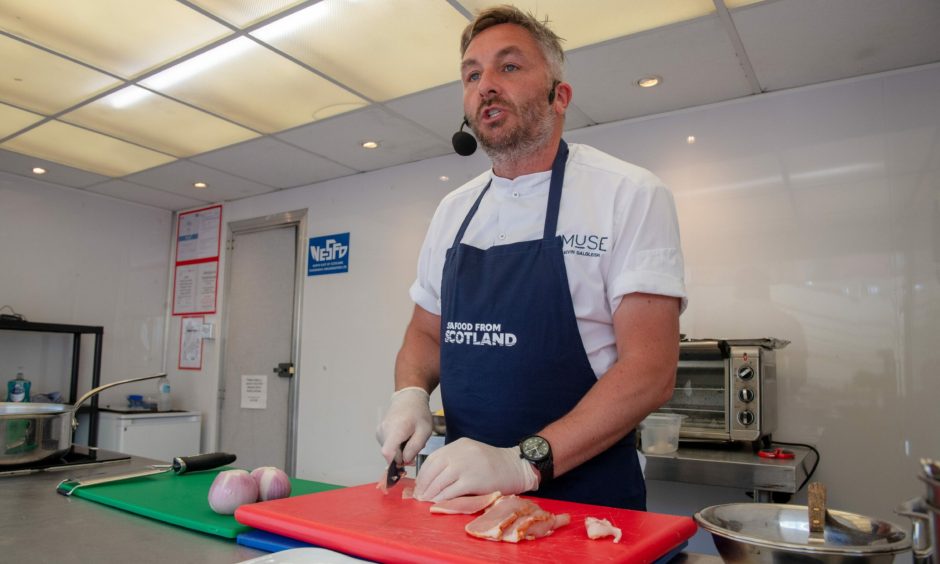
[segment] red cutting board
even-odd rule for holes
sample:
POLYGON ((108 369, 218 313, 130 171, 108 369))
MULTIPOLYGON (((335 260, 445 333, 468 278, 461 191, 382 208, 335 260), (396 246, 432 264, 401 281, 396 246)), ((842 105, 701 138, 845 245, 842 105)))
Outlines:
MULTIPOLYGON (((556 514, 570 513, 572 523, 541 539, 516 544, 475 538, 465 534, 464 527, 476 515, 442 515, 429 513, 430 504, 401 498, 401 484, 384 495, 372 483, 359 486, 243 506, 236 511, 235 519, 242 524, 360 557, 382 562, 436 563, 443 562, 471 563, 490 562, 561 563, 612 562, 651 563, 695 534, 697 527, 692 518, 588 505, 537 498, 530 498, 544 509, 556 514), (613 543, 611 538, 592 540, 587 537, 584 522, 586 516, 607 518, 624 532, 619 544, 613 543)), ((412 486, 414 481, 403 479, 402 484, 412 486)))

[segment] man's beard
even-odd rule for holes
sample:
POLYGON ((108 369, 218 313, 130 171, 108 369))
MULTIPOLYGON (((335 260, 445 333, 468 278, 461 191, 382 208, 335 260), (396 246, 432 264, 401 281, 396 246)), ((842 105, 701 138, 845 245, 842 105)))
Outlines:
POLYGON ((495 169, 504 164, 518 161, 531 155, 543 148, 544 143, 550 139, 554 128, 554 116, 548 104, 540 104, 538 99, 532 99, 520 106, 513 104, 506 100, 498 98, 490 101, 514 111, 520 122, 510 129, 500 128, 481 132, 474 122, 470 124, 481 145, 493 162, 495 169))

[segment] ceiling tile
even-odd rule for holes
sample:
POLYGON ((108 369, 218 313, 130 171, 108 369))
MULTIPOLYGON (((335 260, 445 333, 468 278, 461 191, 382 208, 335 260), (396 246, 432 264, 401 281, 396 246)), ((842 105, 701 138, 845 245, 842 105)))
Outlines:
POLYGON ((44 113, 55 113, 76 104, 92 95, 119 84, 119 80, 109 76, 4 35, 0 34, 0 96, 0 100, 22 108, 44 113))
POLYGON ((190 103, 259 131, 270 133, 348 111, 366 105, 364 100, 278 55, 248 38, 241 36, 141 82, 144 86, 190 103))
POLYGON ((0 103, 0 140, 15 133, 20 130, 41 120, 43 116, 39 115, 4 104, 0 103))
POLYGON ((200 164, 185 160, 181 160, 129 176, 125 180, 176 194, 208 201, 223 201, 270 192, 273 188, 228 174, 200 164), (194 189, 193 184, 199 181, 206 182, 209 187, 202 189, 194 189))
MULTIPOLYGON (((410 120, 423 125, 436 134, 443 140, 449 140, 458 129, 463 118, 463 91, 460 81, 455 81, 444 85, 399 98, 385 103, 387 108, 410 120)), ((452 58, 457 62, 456 52, 452 58)))
POLYGON ((352 174, 356 171, 272 138, 266 137, 196 157, 191 160, 217 169, 231 172, 245 178, 270 186, 281 188, 296 187, 352 174))
POLYGON ((106 71, 129 78, 225 36, 231 32, 228 28, 174 0, 117 1, 113 2, 62 0, 5 0, 0 15, 0 28, 13 34, 106 71))
POLYGON ((36 157, 0 149, 0 170, 11 173, 32 178, 40 178, 45 182, 76 188, 83 188, 107 180, 108 177, 92 173, 36 157), (40 176, 36 176, 30 171, 37 166, 46 169, 46 173, 40 176))
POLYGON ((208 199, 187 197, 177 194, 155 189, 119 179, 114 179, 85 189, 89 191, 110 196, 124 200, 152 206, 173 211, 185 209, 214 202, 208 199))
POLYGON ((750 87, 735 55, 733 45, 716 17, 697 20, 574 51, 569 54, 568 79, 573 85, 573 102, 594 122, 601 123, 663 112, 748 95, 750 87), (635 85, 636 79, 648 74, 656 74, 663 78, 662 84, 653 88, 641 88, 635 85))
POLYGON ((63 121, 81 125, 160 151, 180 157, 185 157, 226 146, 256 137, 258 133, 136 86, 130 86, 61 116, 63 121))
POLYGON ((445 1, 385 0, 378 2, 363 2, 359 0, 324 0, 257 30, 252 35, 293 56, 373 100, 383 101, 459 79, 458 45, 460 32, 467 23, 466 18, 445 1))
POLYGON ((732 17, 761 86, 770 91, 933 62, 940 58, 940 3, 935 0, 906 0, 902 2, 886 2, 882 0, 828 0, 824 2, 809 0, 790 0, 786 2, 767 2, 733 11, 732 17))
POLYGON ((278 138, 359 171, 373 170, 453 152, 450 141, 440 139, 412 123, 396 116, 378 107, 373 106, 368 108, 305 126, 277 135, 278 138), (363 149, 360 144, 368 139, 380 142, 380 147, 376 149, 363 149))
MULTIPOLYGON (((566 50, 576 48, 707 15, 715 12, 714 0, 690 0, 674 1, 652 0, 592 0, 588 10, 584 3, 567 0, 514 0, 513 5, 542 19, 548 19, 551 29, 564 40, 562 44, 566 50)), ((493 5, 493 0, 457 0, 473 14, 493 5)))
POLYGON ((39 157, 85 170, 109 176, 122 176, 172 161, 174 157, 153 151, 110 137, 57 121, 50 121, 26 132, 3 143, 3 148, 25 154, 39 157))
POLYGON ((241 28, 246 27, 258 21, 276 14, 292 6, 300 4, 303 0, 194 0, 193 4, 197 5, 233 24, 241 28))

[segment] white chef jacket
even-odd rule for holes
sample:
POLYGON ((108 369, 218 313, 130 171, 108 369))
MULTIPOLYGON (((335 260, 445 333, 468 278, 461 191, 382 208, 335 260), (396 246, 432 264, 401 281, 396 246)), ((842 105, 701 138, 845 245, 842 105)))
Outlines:
MULTIPOLYGON (((684 281, 684 266, 674 201, 671 194, 658 178, 648 171, 586 145, 570 144, 559 214, 557 234, 562 235, 565 266, 579 331, 589 360, 596 376, 600 377, 618 359, 612 317, 624 294, 640 292, 681 298, 683 311, 687 303, 684 281)), ((470 208, 492 177, 492 184, 471 221, 461 242, 481 249, 542 238, 543 234, 551 171, 521 176, 513 180, 498 177, 487 171, 449 194, 440 203, 433 217, 419 256, 417 278, 410 289, 411 298, 422 308, 435 315, 441 315, 441 284, 445 255, 470 208)))

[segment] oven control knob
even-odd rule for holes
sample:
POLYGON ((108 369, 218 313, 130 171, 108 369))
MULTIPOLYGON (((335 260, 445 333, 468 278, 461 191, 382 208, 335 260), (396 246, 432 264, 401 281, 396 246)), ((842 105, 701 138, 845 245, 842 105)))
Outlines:
POLYGON ((737 418, 741 425, 748 426, 754 423, 755 416, 753 412, 749 410, 745 410, 740 412, 739 411, 737 418))
POLYGON ((739 368, 737 372, 737 376, 742 380, 746 381, 752 379, 754 376, 754 369, 750 365, 746 364, 739 368))
POLYGON ((755 398, 755 394, 753 390, 749 388, 743 388, 738 392, 738 396, 741 402, 747 403, 752 402, 755 398))

